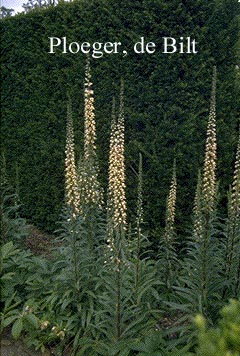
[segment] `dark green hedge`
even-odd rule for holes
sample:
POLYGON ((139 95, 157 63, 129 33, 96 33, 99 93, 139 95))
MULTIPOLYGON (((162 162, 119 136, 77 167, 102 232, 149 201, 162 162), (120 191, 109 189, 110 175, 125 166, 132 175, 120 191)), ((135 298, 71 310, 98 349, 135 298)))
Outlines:
POLYGON ((121 41, 128 50, 142 37, 159 44, 162 36, 189 36, 196 39, 199 51, 196 55, 186 54, 163 54, 158 50, 153 54, 136 55, 132 50, 125 59, 120 55, 104 55, 101 59, 91 59, 92 72, 95 94, 98 145, 103 184, 106 186, 109 129, 112 97, 117 96, 121 77, 125 79, 126 145, 126 163, 128 178, 128 196, 130 217, 134 214, 135 204, 136 177, 133 171, 137 169, 138 152, 142 151, 144 160, 144 181, 145 219, 151 228, 163 224, 166 197, 170 180, 173 159, 176 155, 179 186, 177 221, 179 226, 184 226, 190 215, 197 174, 203 160, 206 124, 208 114, 212 67, 218 65, 217 102, 219 175, 222 191, 230 184, 238 129, 238 108, 236 76, 239 5, 236 0, 212 1, 201 0, 169 1, 165 0, 133 1, 84 0, 65 3, 43 10, 35 10, 26 15, 20 15, 1 21, 2 33, 2 146, 6 156, 10 175, 14 181, 14 168, 17 162, 20 173, 20 197, 22 201, 24 215, 35 224, 47 230, 54 230, 62 204, 64 188, 64 158, 66 103, 66 92, 69 91, 73 101, 77 154, 81 149, 83 134, 83 91, 85 56, 81 54, 49 54, 49 36, 67 36, 69 41, 89 42, 104 41, 121 41))

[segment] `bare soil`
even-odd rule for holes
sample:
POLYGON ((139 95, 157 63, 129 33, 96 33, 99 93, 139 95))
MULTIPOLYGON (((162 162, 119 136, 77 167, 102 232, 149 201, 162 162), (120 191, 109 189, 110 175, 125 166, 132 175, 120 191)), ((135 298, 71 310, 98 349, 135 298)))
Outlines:
POLYGON ((42 232, 37 228, 31 225, 29 237, 28 235, 25 242, 26 247, 30 249, 34 254, 38 255, 42 255, 48 257, 50 257, 52 248, 56 245, 55 241, 54 240, 54 236, 42 232))
POLYGON ((6 330, 1 337, 1 342, 0 355, 3 356, 51 356, 51 355, 50 351, 48 351, 43 354, 33 349, 29 349, 24 343, 24 341, 20 339, 18 340, 14 340, 11 336, 10 330, 6 330))

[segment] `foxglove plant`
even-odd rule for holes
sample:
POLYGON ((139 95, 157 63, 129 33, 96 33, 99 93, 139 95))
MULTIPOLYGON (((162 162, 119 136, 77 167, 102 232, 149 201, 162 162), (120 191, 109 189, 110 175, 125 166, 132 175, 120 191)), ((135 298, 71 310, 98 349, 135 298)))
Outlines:
POLYGON ((203 237, 203 223, 202 206, 202 202, 201 183, 201 174, 200 171, 198 175, 197 186, 194 200, 193 215, 193 234, 196 240, 198 240, 202 235, 203 237))
POLYGON ((203 169, 203 173, 202 175, 199 173, 194 205, 194 226, 193 230, 196 237, 198 239, 204 240, 206 236, 206 232, 210 226, 215 208, 216 202, 216 172, 217 158, 216 127, 216 66, 213 70, 212 89, 209 116, 207 128, 207 134, 205 150, 205 156, 203 169))
POLYGON ((194 223, 192 236, 189 239, 187 247, 187 255, 184 259, 182 265, 182 273, 179 279, 179 284, 176 288, 177 294, 180 298, 180 308, 187 319, 192 314, 198 312, 210 319, 214 318, 217 307, 218 308, 222 286, 220 279, 220 269, 219 268, 222 264, 222 255, 219 240, 216 235, 217 230, 215 224, 216 216, 216 165, 217 161, 216 154, 216 116, 215 112, 216 100, 216 68, 214 67, 213 74, 211 100, 207 131, 207 136, 205 150, 205 157, 202 178, 199 173, 194 205, 194 223))
POLYGON ((94 101, 94 92, 92 87, 89 57, 87 61, 85 73, 84 94, 84 156, 79 165, 78 170, 79 182, 79 186, 81 201, 82 208, 83 210, 87 207, 95 205, 101 209, 103 202, 103 193, 100 185, 98 176, 99 174, 99 170, 97 157, 96 150, 96 129, 94 101))
POLYGON ((99 168, 97 156, 96 139, 96 128, 93 85, 91 80, 90 63, 89 58, 87 58, 85 73, 84 94, 84 143, 83 154, 80 156, 78 168, 78 186, 81 204, 80 204, 83 217, 85 221, 87 241, 88 241, 89 249, 94 256, 96 254, 95 247, 100 244, 102 237, 102 227, 104 218, 103 217, 103 191, 99 181, 99 168))
POLYGON ((165 231, 165 240, 170 242, 174 237, 174 229, 175 217, 176 201, 177 189, 176 168, 176 161, 174 161, 172 178, 170 188, 169 194, 167 200, 166 220, 165 231))
POLYGON ((228 214, 225 250, 225 280, 226 286, 224 290, 224 295, 226 295, 227 291, 231 293, 229 295, 237 297, 240 292, 240 133, 239 135, 238 146, 236 156, 234 172, 232 188, 229 195, 228 214))
POLYGON ((66 135, 65 162, 65 177, 66 185, 65 194, 66 204, 70 211, 73 218, 75 218, 79 215, 80 211, 80 198, 78 188, 77 174, 76 170, 75 157, 75 151, 74 138, 73 127, 72 110, 72 106, 70 97, 69 96, 67 106, 67 131, 66 135))
POLYGON ((101 299, 102 306, 105 311, 103 319, 104 328, 105 332, 105 336, 111 340, 119 340, 122 336, 125 322, 124 315, 126 314, 129 296, 125 294, 129 284, 128 269, 128 263, 126 257, 126 245, 125 241, 126 215, 125 182, 124 151, 124 123, 123 100, 123 84, 121 85, 119 114, 117 118, 115 111, 115 100, 113 100, 112 118, 110 138, 109 161, 108 195, 107 208, 108 229, 107 236, 107 247, 104 259, 105 266, 102 277, 106 288, 101 299), (109 322, 111 325, 111 332, 109 329, 109 322))
POLYGON ((205 151, 205 157, 203 170, 202 185, 202 198, 203 204, 202 208, 205 215, 206 219, 210 218, 211 213, 213 212, 215 207, 216 193, 216 171, 217 157, 216 150, 217 152, 216 133, 216 66, 213 70, 212 90, 211 99, 210 110, 207 129, 207 137, 205 151))
POLYGON ((175 237, 174 227, 175 219, 176 200, 177 192, 176 166, 176 162, 174 159, 173 171, 170 189, 169 194, 167 199, 166 222, 164 234, 164 241, 166 256, 166 268, 167 266, 166 275, 166 282, 167 288, 172 288, 172 285, 174 276, 174 272, 176 265, 176 260, 175 237))
POLYGON ((125 169, 124 146, 124 105, 123 101, 124 97, 123 90, 123 83, 121 84, 120 101, 120 105, 119 114, 117 118, 114 112, 114 107, 113 112, 111 130, 110 142, 109 163, 109 175, 108 198, 108 215, 113 225, 113 229, 119 228, 126 229, 126 201, 125 190, 126 186, 125 181, 125 169))
POLYGON ((130 346, 132 341, 141 333, 148 331, 154 327, 156 319, 154 319, 150 301, 156 291, 153 286, 157 284, 156 279, 156 270, 152 262, 146 258, 141 258, 140 253, 141 245, 143 238, 141 230, 142 216, 142 164, 140 156, 137 217, 136 221, 137 231, 132 232, 133 239, 130 243, 128 235, 127 238, 126 219, 125 182, 124 161, 124 138, 123 131, 124 127, 123 116, 123 87, 121 87, 120 111, 117 119, 115 112, 115 99, 113 102, 112 125, 110 144, 108 206, 108 230, 107 251, 104 256, 104 267, 101 272, 101 278, 103 287, 103 291, 99 298, 100 306, 101 329, 106 350, 104 354, 130 354, 130 346))
MULTIPOLYGON (((132 304, 136 307, 138 312, 144 317, 145 315, 144 323, 146 328, 151 328, 154 324, 154 319, 152 311, 152 307, 156 307, 156 303, 159 299, 159 295, 157 291, 157 286, 161 283, 158 278, 157 274, 156 263, 147 256, 146 248, 149 247, 150 243, 146 235, 143 231, 143 176, 142 155, 140 152, 139 157, 138 177, 137 198, 137 203, 136 220, 135 225, 128 235, 129 240, 129 252, 130 268, 129 270, 131 278, 132 288, 132 304)), ((155 321, 156 323, 157 315, 155 321)))
POLYGON ((177 189, 176 166, 176 161, 174 160, 172 177, 170 187, 169 193, 167 199, 166 208, 166 212, 165 227, 162 238, 160 242, 160 250, 159 255, 158 268, 160 272, 160 278, 164 283, 164 288, 167 294, 167 299, 169 299, 169 296, 172 291, 172 287, 174 282, 174 277, 176 274, 177 263, 176 246, 174 226, 175 222, 176 199, 177 195, 177 189))

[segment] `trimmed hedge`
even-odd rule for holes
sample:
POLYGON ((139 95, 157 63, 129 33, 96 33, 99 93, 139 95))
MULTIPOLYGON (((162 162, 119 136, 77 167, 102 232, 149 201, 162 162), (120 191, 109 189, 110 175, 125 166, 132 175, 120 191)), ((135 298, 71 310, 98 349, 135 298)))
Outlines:
POLYGON ((83 87, 85 63, 85 54, 62 54, 60 50, 55 54, 49 54, 49 37, 67 37, 69 42, 121 41, 129 54, 124 58, 119 54, 106 54, 100 59, 91 59, 92 77, 94 85, 99 155, 103 184, 106 188, 107 175, 108 147, 112 96, 118 97, 121 77, 125 79, 126 135, 126 162, 128 181, 129 219, 135 214, 136 188, 136 170, 139 150, 143 153, 144 165, 144 179, 145 219, 151 228, 158 228, 163 223, 166 197, 171 176, 172 160, 176 156, 179 187, 177 221, 180 235, 187 224, 191 210, 198 169, 202 163, 211 84, 212 66, 216 64, 218 69, 217 104, 219 175, 223 191, 231 181, 232 172, 230 168, 234 158, 238 129, 238 89, 236 79, 239 4, 235 0, 195 1, 169 1, 165 0, 135 1, 84 0, 62 3, 55 7, 34 10, 26 15, 20 15, 2 20, 2 147, 5 152, 10 174, 14 183, 16 162, 19 166, 20 192, 24 216, 45 230, 53 231, 62 206, 64 191, 64 161, 66 106, 66 92, 69 91, 73 101, 76 146, 78 155, 82 151, 83 131, 83 87), (195 54, 163 54, 158 48, 154 54, 137 54, 132 51, 133 44, 140 40, 143 35, 148 43, 152 41, 158 46, 163 36, 196 38, 199 52, 195 54))

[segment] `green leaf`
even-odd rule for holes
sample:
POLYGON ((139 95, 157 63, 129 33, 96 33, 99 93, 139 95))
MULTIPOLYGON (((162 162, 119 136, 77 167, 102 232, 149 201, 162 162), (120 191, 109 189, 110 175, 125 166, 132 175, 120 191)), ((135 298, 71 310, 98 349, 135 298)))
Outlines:
POLYGON ((3 328, 4 328, 11 324, 13 321, 17 319, 18 315, 13 315, 11 316, 10 316, 5 319, 4 319, 2 324, 3 328))
POLYGON ((132 343, 130 347, 131 347, 132 350, 137 351, 147 351, 147 350, 146 346, 144 342, 134 342, 136 343, 132 343))
POLYGON ((12 330, 12 335, 14 339, 17 339, 20 335, 22 331, 23 327, 23 323, 22 318, 18 318, 20 319, 17 319, 13 325, 12 330))
POLYGON ((72 299, 66 299, 61 306, 61 309, 63 310, 67 309, 65 308, 69 306, 68 305, 72 303, 72 299))
POLYGON ((9 273, 5 273, 1 278, 1 281, 7 280, 11 280, 12 278, 15 274, 14 272, 7 272, 9 273))
POLYGON ((28 320, 30 324, 36 328, 38 328, 38 318, 33 314, 31 313, 26 315, 26 319, 28 320))
POLYGON ((5 313, 11 311, 9 310, 13 311, 14 311, 14 310, 21 302, 22 301, 18 301, 14 303, 13 303, 16 293, 16 291, 10 298, 9 297, 5 303, 5 307, 4 309, 5 313))
POLYGON ((2 260, 6 259, 9 256, 16 253, 17 251, 18 250, 14 249, 13 242, 11 241, 9 242, 4 245, 3 244, 2 251, 2 260))

